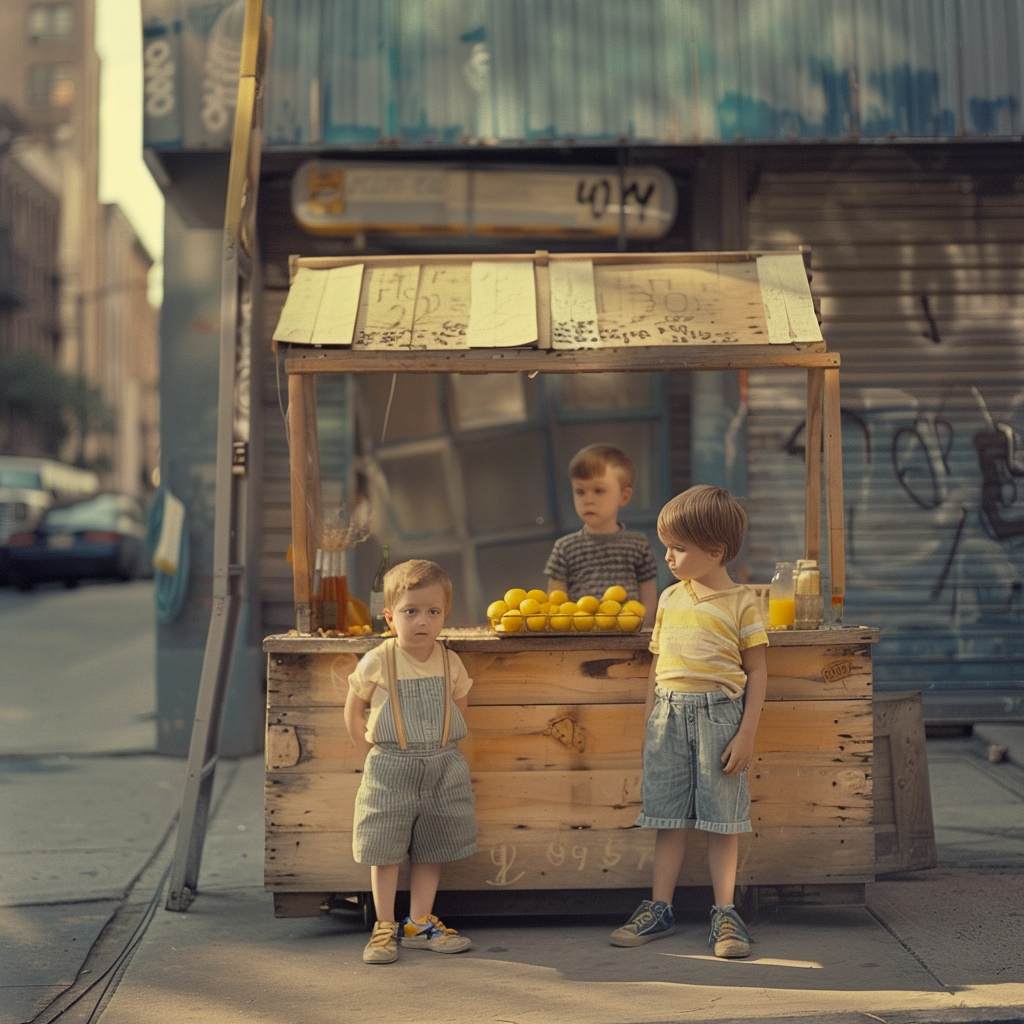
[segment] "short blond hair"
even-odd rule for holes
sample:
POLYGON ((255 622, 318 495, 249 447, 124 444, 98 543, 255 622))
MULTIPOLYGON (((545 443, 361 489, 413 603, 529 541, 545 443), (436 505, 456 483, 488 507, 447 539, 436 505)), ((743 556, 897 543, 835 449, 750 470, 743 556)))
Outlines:
POLYGON ((386 607, 392 609, 403 594, 414 589, 439 584, 442 588, 445 600, 445 617, 450 613, 452 603, 453 587, 452 580, 445 570, 435 562, 421 559, 411 559, 394 566, 384 576, 384 598, 386 607))
POLYGON ((608 470, 614 471, 617 475, 621 486, 632 488, 635 482, 636 472, 634 463, 620 448, 607 444, 592 444, 578 451, 569 464, 569 475, 571 480, 588 480, 601 476, 608 470))
POLYGON ((739 553, 747 527, 747 516, 741 505, 727 490, 711 485, 697 485, 674 497, 661 510, 657 524, 658 537, 667 545, 674 543, 691 543, 707 553, 719 547, 724 550, 722 565, 728 564, 739 553))

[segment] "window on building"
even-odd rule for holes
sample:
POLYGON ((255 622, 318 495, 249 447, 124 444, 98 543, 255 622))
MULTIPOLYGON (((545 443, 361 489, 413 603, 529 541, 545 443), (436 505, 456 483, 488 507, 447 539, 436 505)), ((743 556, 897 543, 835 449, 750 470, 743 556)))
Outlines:
POLYGON ((37 44, 56 44, 70 40, 74 27, 74 11, 72 3, 36 3, 29 8, 27 23, 27 35, 29 42, 37 44))
POLYGON ((29 67, 28 80, 28 105, 35 108, 46 107, 65 107, 70 105, 74 98, 74 84, 71 65, 62 63, 56 64, 34 64, 29 67))

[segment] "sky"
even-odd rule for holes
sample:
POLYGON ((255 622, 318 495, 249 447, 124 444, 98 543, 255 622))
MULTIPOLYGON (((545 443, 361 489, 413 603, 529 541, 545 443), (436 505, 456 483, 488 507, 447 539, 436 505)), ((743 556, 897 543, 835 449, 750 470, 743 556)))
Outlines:
POLYGON ((158 304, 162 296, 163 199, 142 158, 142 48, 140 0, 96 0, 96 48, 102 62, 100 112, 100 202, 116 202, 128 217, 156 264, 150 278, 150 298, 158 304))

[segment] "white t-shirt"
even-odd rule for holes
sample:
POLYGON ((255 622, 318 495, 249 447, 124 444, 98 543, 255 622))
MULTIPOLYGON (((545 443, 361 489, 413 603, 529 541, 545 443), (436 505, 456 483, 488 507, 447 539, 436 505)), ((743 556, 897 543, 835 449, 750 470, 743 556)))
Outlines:
MULTIPOLYGON (((361 658, 349 679, 349 686, 356 695, 370 702, 370 709, 365 736, 368 742, 373 743, 376 721, 387 698, 387 689, 381 685, 384 675, 384 658, 385 644, 381 644, 361 658)), ((397 678, 403 680, 427 679, 444 676, 444 663, 442 645, 435 641, 433 653, 424 663, 410 656, 395 642, 395 666, 397 678)), ((459 699, 469 693, 473 683, 458 655, 448 651, 453 699, 459 699)))

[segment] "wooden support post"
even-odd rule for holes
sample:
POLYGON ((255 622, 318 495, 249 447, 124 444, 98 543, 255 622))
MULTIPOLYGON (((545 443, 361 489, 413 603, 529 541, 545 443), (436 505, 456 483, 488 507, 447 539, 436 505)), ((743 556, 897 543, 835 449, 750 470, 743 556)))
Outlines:
POLYGON ((824 418, 826 495, 829 560, 830 565, 832 622, 841 622, 845 592, 846 567, 845 560, 841 422, 841 406, 839 372, 836 368, 821 371, 824 378, 823 414, 824 418))
POLYGON ((821 548, 820 524, 821 518, 821 464, 822 442, 822 416, 824 383, 823 370, 809 367, 807 374, 807 410, 805 430, 805 450, 806 484, 805 558, 820 560, 821 548))
POLYGON ((321 491, 317 425, 316 376, 288 375, 289 405, 288 409, 291 499, 293 582, 297 630, 308 634, 311 630, 311 582, 316 549, 322 524, 321 491))

